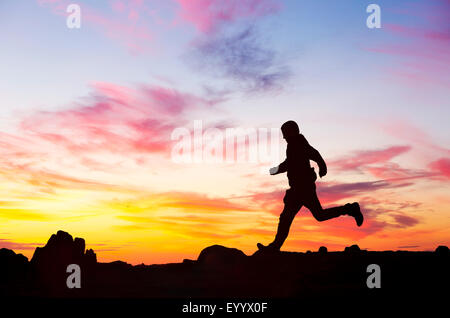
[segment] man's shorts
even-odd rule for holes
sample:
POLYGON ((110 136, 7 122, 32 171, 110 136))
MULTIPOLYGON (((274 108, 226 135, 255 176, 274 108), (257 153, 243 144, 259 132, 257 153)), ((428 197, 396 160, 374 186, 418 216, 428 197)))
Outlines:
POLYGON ((316 187, 314 183, 300 187, 302 188, 293 188, 287 189, 285 195, 283 199, 283 202, 287 205, 297 206, 298 205, 304 205, 313 200, 317 197, 316 192, 316 187))

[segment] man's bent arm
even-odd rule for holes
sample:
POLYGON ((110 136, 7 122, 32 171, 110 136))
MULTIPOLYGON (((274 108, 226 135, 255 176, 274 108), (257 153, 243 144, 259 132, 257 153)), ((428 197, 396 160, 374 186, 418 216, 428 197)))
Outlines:
POLYGON ((309 152, 309 158, 317 163, 319 167, 319 171, 321 171, 325 173, 325 175, 327 171, 327 167, 325 162, 320 154, 316 149, 311 146, 310 145, 309 152))

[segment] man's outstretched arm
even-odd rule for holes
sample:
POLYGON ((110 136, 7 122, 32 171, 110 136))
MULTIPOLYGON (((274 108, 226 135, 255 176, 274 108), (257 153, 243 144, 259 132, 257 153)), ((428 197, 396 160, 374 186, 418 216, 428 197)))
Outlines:
POLYGON ((271 168, 270 169, 269 171, 271 175, 273 175, 286 172, 287 170, 287 158, 286 160, 282 162, 279 166, 271 168))
POLYGON ((320 154, 316 149, 311 146, 309 146, 309 158, 317 163, 319 167, 319 176, 322 177, 326 175, 327 173, 327 168, 326 164, 324 160, 320 154))

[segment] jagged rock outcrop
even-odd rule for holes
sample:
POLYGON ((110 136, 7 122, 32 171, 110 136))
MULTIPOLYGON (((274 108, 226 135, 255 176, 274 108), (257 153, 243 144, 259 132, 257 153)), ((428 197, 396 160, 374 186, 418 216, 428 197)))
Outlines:
POLYGON ((17 254, 13 251, 5 248, 0 248, 0 295, 4 295, 4 291, 13 292, 18 288, 26 288, 30 280, 30 269, 28 260, 25 256, 21 254, 17 254))
POLYGON ((11 267, 11 268, 15 267, 26 266, 27 263, 28 265, 28 258, 21 254, 17 254, 12 250, 10 250, 6 248, 1 248, 0 251, 0 262, 1 266, 6 267, 11 267))
POLYGON ((41 267, 58 263, 61 264, 89 264, 96 263, 96 254, 89 248, 85 253, 85 241, 81 238, 77 238, 73 239, 69 233, 60 230, 56 234, 52 234, 46 245, 43 247, 37 247, 31 260, 31 264, 41 267))
POLYGON ((45 246, 36 248, 35 252, 30 262, 37 278, 37 284, 44 287, 49 293, 53 294, 59 291, 67 291, 66 281, 68 264, 76 264, 80 266, 82 275, 82 281, 88 281, 85 279, 88 273, 96 263, 96 254, 91 250, 85 251, 85 241, 81 238, 77 238, 73 239, 69 233, 63 231, 59 231, 52 235, 45 246))

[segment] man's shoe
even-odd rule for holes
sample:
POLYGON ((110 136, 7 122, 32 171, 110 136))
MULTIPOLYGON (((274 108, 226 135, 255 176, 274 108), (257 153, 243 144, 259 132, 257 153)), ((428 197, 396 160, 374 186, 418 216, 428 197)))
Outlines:
POLYGON ((354 217, 357 225, 358 227, 362 225, 364 220, 363 214, 361 212, 359 204, 357 202, 353 202, 355 203, 348 204, 348 206, 350 210, 348 214, 354 217))

